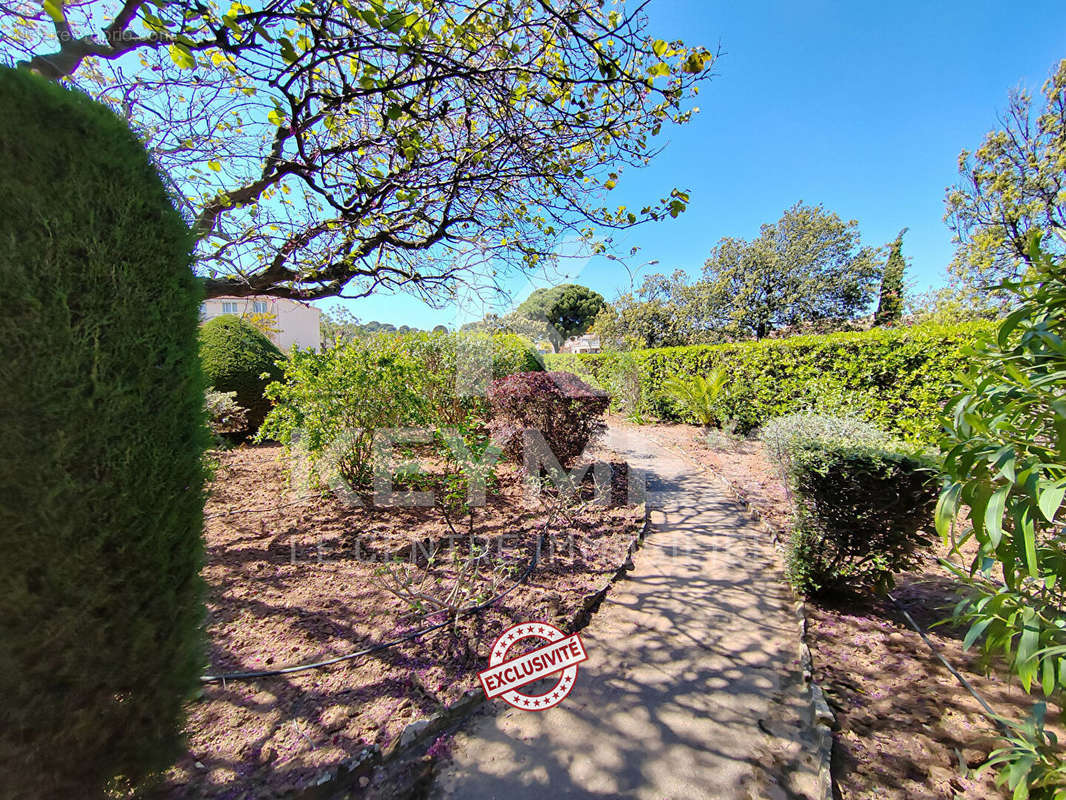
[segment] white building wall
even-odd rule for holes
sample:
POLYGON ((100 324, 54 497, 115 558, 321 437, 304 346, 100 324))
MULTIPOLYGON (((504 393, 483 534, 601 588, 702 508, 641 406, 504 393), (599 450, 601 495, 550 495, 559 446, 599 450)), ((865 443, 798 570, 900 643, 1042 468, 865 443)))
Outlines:
POLYGON ((299 348, 317 350, 321 347, 320 325, 321 310, 301 302, 287 299, 264 296, 255 296, 246 298, 222 297, 207 299, 201 306, 201 322, 226 314, 248 317, 256 313, 268 313, 275 317, 274 327, 279 331, 268 336, 283 352, 287 352, 294 344, 299 348))

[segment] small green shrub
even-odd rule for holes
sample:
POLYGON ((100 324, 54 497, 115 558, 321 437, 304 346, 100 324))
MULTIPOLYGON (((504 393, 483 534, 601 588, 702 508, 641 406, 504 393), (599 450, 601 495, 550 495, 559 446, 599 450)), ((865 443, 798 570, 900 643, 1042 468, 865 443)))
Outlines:
POLYGON ((670 376, 663 384, 664 393, 679 405, 685 415, 703 427, 708 427, 723 420, 720 404, 724 388, 728 380, 728 376, 724 368, 718 367, 705 376, 699 374, 670 376))
POLYGON ((196 343, 200 289, 191 268, 191 236, 138 138, 118 116, 82 95, 18 70, 0 69, 0 160, 4 165, 4 187, 0 195, 0 426, 5 436, 0 462, 0 697, 0 797, 87 798, 103 796, 107 787, 134 788, 180 754, 185 701, 196 691, 205 659, 201 579, 204 427, 204 394, 196 343))
POLYGON ((247 411, 247 432, 257 432, 272 405, 263 393, 267 384, 282 377, 282 367, 278 364, 285 359, 281 352, 265 335, 249 322, 235 315, 221 315, 210 320, 203 325, 200 332, 201 356, 204 372, 210 385, 218 392, 235 392, 237 404, 247 411))
POLYGON ((605 393, 590 386, 572 374, 563 372, 532 372, 514 374, 493 382, 489 388, 488 398, 492 411, 492 430, 494 439, 511 459, 520 462, 526 460, 524 431, 539 431, 551 452, 563 467, 579 455, 602 427, 602 417, 609 403, 605 393))
POLYGON ((318 477, 328 482, 339 476, 352 488, 365 488, 371 484, 374 433, 379 429, 429 424, 427 417, 427 401, 421 396, 425 372, 398 337, 376 337, 370 340, 350 342, 321 352, 295 350, 284 367, 283 379, 272 383, 266 388, 266 397, 275 403, 259 431, 258 439, 274 438, 288 447, 297 446, 307 454, 318 477))
POLYGON ((936 487, 929 463, 923 458, 899 450, 899 445, 889 434, 855 417, 827 415, 807 412, 778 418, 767 423, 760 432, 769 458, 779 466, 794 503, 794 522, 787 553, 790 577, 796 589, 808 594, 888 585, 893 572, 908 567, 917 546, 929 543, 918 530, 928 522, 936 487))
POLYGON ((888 447, 875 437, 850 441, 844 436, 823 438, 816 436, 792 436, 787 446, 787 467, 794 508, 793 528, 787 546, 788 578, 799 592, 810 595, 875 588, 882 589, 892 585, 892 573, 913 566, 917 548, 930 544, 922 529, 931 522, 939 486, 934 468, 924 458, 888 447))
POLYGON ((208 426, 216 440, 216 444, 223 444, 225 435, 239 433, 247 430, 247 411, 236 402, 236 392, 220 392, 208 389, 205 393, 205 407, 208 417, 208 426))
POLYGON ((541 368, 536 355, 525 341, 514 335, 417 332, 397 335, 384 333, 341 344, 321 352, 295 352, 284 366, 283 378, 267 387, 266 395, 275 405, 261 428, 259 438, 274 437, 290 448, 297 446, 308 454, 316 479, 330 482, 337 475, 353 488, 368 488, 373 476, 373 443, 375 431, 384 428, 415 427, 458 430, 469 442, 481 441, 488 409, 484 394, 489 382, 522 367, 541 368))
POLYGON ((799 336, 777 340, 745 341, 727 344, 650 349, 628 353, 550 354, 545 357, 546 369, 571 371, 593 385, 610 390, 610 376, 624 362, 639 376, 639 415, 666 420, 679 420, 681 410, 663 388, 668 378, 684 375, 706 375, 720 366, 730 375, 719 404, 721 418, 735 420, 739 432, 746 432, 780 416, 810 409, 834 412, 840 398, 845 397, 864 419, 911 442, 932 443, 940 436, 940 410, 949 397, 954 377, 967 367, 966 351, 992 324, 979 322, 950 326, 926 325, 907 328, 878 328, 870 331, 799 336))
MULTIPOLYGON (((580 376, 594 385, 601 385, 610 396, 610 408, 635 424, 643 424, 646 420, 646 412, 643 388, 638 360, 629 353, 620 353, 610 362, 610 367, 597 380, 587 373, 580 376)), ((574 366, 580 366, 580 362, 574 362, 574 366)))

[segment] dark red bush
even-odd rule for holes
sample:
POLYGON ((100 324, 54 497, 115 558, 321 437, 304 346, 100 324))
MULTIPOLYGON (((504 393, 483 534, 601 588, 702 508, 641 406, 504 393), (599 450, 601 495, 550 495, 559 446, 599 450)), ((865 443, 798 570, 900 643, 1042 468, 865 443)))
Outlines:
POLYGON ((488 388, 487 396, 492 412, 491 427, 494 439, 503 447, 506 455, 517 461, 523 462, 525 431, 539 431, 553 454, 564 467, 582 452, 588 443, 603 430, 603 416, 610 401, 606 393, 589 385, 569 372, 521 372, 493 381, 488 388))

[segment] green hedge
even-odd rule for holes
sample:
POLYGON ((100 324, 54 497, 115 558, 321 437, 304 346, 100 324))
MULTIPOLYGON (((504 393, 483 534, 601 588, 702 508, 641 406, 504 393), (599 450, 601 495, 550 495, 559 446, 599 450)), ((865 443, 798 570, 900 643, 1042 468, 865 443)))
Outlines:
POLYGON ((0 200, 0 428, 5 434, 0 466, 0 697, 0 798, 98 798, 113 780, 136 783, 181 755, 184 701, 195 691, 206 659, 201 580, 204 428, 203 383, 196 349, 200 287, 190 267, 191 237, 142 145, 123 120, 85 96, 21 71, 0 69, 0 151, 5 174, 0 200))
POLYGON ((619 379, 620 374, 635 371, 639 389, 636 412, 665 420, 681 419, 681 411, 661 387, 670 376, 683 373, 704 374, 722 364, 731 376, 722 402, 724 415, 735 420, 741 430, 756 427, 773 418, 813 407, 833 413, 851 409, 877 425, 913 441, 930 442, 940 430, 938 415, 951 392, 953 377, 965 367, 964 347, 973 344, 981 333, 992 331, 992 323, 977 322, 950 326, 923 326, 701 346, 663 348, 624 353, 579 354, 553 354, 545 357, 546 368, 569 371, 609 390, 626 382, 619 379))

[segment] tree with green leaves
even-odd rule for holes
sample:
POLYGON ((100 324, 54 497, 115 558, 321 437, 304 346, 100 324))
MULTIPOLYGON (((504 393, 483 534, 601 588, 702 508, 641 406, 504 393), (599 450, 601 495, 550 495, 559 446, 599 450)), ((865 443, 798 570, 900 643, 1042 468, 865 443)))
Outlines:
MULTIPOLYGON (((969 624, 965 646, 981 641, 987 652, 1003 654, 1027 693, 1034 687, 1060 707, 1066 684, 1066 540, 1062 537, 1066 491, 1066 401, 1062 389, 1066 368, 1066 260, 1042 249, 1040 231, 1032 231, 1026 255, 1027 277, 1000 286, 1016 299, 1016 309, 1002 321, 996 334, 971 353, 971 365, 958 394, 947 403, 944 469, 947 479, 936 513, 936 527, 955 554, 970 539, 978 545, 970 564, 953 565, 953 570, 972 593, 956 607, 956 617, 969 624)), ((1066 790, 1066 762, 1044 729, 1042 704, 1028 723, 1013 726, 1015 737, 993 759, 1017 797, 1061 798, 1066 790)))
POLYGON ((679 316, 674 306, 659 299, 643 300, 630 293, 624 293, 612 304, 604 308, 593 321, 591 330, 600 337, 602 348, 612 350, 624 350, 685 345, 690 343, 684 324, 684 318, 679 316))
POLYGON ((54 79, 72 83, 123 114, 142 136, 173 189, 195 234, 197 263, 208 296, 261 294, 307 299, 334 295, 365 296, 380 289, 408 291, 434 303, 449 300, 461 286, 496 286, 506 271, 542 269, 552 262, 561 236, 589 239, 684 211, 689 193, 678 188, 635 209, 606 202, 627 167, 646 166, 662 146, 657 137, 667 127, 691 120, 693 95, 708 76, 713 53, 649 35, 643 2, 631 8, 598 0, 366 0, 287 0, 255 5, 202 1, 88 0, 81 2, 14 0, 0 19, 0 57, 54 79))
POLYGON ((906 264, 902 254, 902 239, 908 229, 904 227, 890 246, 889 255, 884 267, 881 281, 879 303, 874 316, 874 324, 880 326, 889 326, 898 323, 902 316, 904 284, 903 280, 906 264))
MULTIPOLYGON (((1022 90, 1012 92, 999 129, 990 132, 975 152, 963 151, 959 159, 960 183, 947 191, 945 220, 953 231, 958 248, 950 268, 957 293, 987 305, 989 292, 1004 280, 1017 280, 1032 264, 1028 249, 1030 233, 1040 232, 1048 252, 1059 255, 1066 254, 1066 247, 1057 235, 1066 232, 1066 58, 1059 63, 1043 87, 1043 108, 1035 110, 1031 94, 1022 90)), ((993 299, 1009 301, 1013 294, 1006 292, 993 299)))
POLYGON ((763 225, 757 238, 749 241, 731 237, 722 238, 704 267, 702 286, 707 295, 709 309, 727 309, 726 329, 738 337, 764 338, 777 328, 829 320, 848 320, 865 310, 871 301, 880 273, 875 249, 861 245, 857 221, 845 222, 836 214, 821 207, 798 203, 785 211, 777 222, 763 225))
POLYGON ((571 337, 583 334, 588 331, 597 315, 606 307, 606 302, 599 293, 578 284, 562 284, 554 287, 537 289, 514 311, 515 316, 523 319, 546 323, 545 335, 556 348, 571 337))

